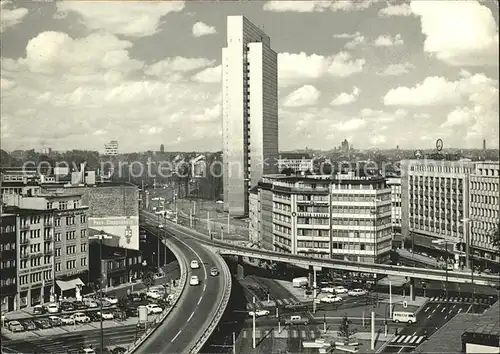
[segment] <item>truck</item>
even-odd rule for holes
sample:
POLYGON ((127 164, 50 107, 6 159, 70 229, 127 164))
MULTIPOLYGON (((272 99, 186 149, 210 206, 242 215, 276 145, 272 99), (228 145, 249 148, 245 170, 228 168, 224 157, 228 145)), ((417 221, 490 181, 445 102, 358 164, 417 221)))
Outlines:
POLYGON ((295 278, 292 280, 292 284, 294 288, 300 288, 309 284, 309 281, 307 277, 297 277, 299 278, 295 278))

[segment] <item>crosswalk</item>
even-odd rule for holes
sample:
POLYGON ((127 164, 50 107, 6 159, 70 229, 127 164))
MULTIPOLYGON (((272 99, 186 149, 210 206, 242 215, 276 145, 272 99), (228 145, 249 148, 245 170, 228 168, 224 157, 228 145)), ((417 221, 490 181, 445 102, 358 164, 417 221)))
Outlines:
MULTIPOLYGON (((274 307, 277 305, 276 304, 281 307, 290 304, 296 303, 297 301, 292 298, 286 298, 282 299, 269 299, 272 301, 268 302, 264 300, 257 300, 256 303, 256 307, 259 308, 274 307)), ((253 309, 253 303, 247 303, 246 307, 249 311, 253 309)))
MULTIPOLYGON (((298 338, 305 339, 309 340, 319 338, 320 334, 313 330, 309 330, 303 329, 304 330, 296 329, 283 329, 279 333, 277 329, 264 330, 266 329, 256 329, 256 333, 255 335, 257 339, 264 338, 298 338)), ((244 329, 241 334, 243 338, 252 338, 252 329, 244 329)))
POLYGON ((425 338, 424 336, 406 335, 398 335, 392 339, 390 345, 395 346, 418 346, 425 338))
MULTIPOLYGON (((446 298, 442 297, 437 297, 437 296, 429 299, 430 302, 446 303, 450 302, 457 303, 472 303, 472 297, 450 297, 446 298)), ((489 300, 485 298, 474 298, 474 303, 479 304, 485 304, 485 305, 489 304, 489 300)))

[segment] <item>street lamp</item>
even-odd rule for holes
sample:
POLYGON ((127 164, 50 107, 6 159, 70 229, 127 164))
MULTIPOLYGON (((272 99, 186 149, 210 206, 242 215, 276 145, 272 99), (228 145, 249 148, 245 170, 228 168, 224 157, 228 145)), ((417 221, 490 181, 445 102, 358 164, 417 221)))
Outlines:
POLYGON ((465 258, 466 263, 466 267, 470 267, 471 271, 472 296, 472 303, 474 303, 474 292, 475 294, 474 285, 474 260, 473 241, 473 237, 471 237, 472 227, 472 221, 480 221, 468 218, 464 218, 460 220, 464 225, 464 233, 466 230, 466 239, 465 237, 466 242, 465 246, 466 260, 465 258))
POLYGON ((432 243, 435 244, 444 244, 445 246, 446 252, 445 259, 446 267, 445 265, 446 277, 446 283, 445 287, 446 295, 446 300, 448 303, 448 290, 449 286, 448 281, 448 255, 449 257, 448 250, 448 241, 446 240, 441 239, 439 240, 432 240, 432 243))
POLYGON ((100 274, 99 298, 100 300, 100 333, 101 353, 104 353, 104 345, 103 322, 103 287, 104 275, 103 262, 102 251, 103 239, 112 239, 111 236, 105 234, 103 230, 101 230, 98 235, 90 236, 89 239, 99 239, 99 244, 100 274))

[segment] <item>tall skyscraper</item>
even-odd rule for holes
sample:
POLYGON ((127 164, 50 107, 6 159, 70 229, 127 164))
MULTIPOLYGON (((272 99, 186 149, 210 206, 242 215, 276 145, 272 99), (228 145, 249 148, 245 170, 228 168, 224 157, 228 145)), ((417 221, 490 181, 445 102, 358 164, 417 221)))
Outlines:
POLYGON ((277 173, 278 141, 278 103, 277 54, 271 49, 269 36, 243 16, 227 16, 227 46, 222 49, 223 150, 224 178, 224 210, 235 216, 249 215, 249 189, 257 184, 263 175, 277 173))

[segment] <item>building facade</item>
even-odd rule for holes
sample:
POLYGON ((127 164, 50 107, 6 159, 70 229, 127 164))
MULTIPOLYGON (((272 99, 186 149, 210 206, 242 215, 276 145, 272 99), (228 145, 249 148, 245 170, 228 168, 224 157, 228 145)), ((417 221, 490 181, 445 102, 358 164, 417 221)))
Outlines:
POLYGON ((327 258, 335 258, 367 262, 384 262, 388 260, 391 247, 391 192, 383 178, 358 178, 351 176, 324 176, 288 177, 281 175, 265 176, 259 185, 258 204, 260 204, 260 215, 261 225, 257 231, 258 237, 262 242, 263 247, 279 252, 327 258), (268 218, 272 227, 264 229, 264 222, 268 218), (268 198, 272 203, 270 208, 264 208, 268 198))
POLYGON ((222 49, 222 90, 223 124, 223 159, 224 209, 234 216, 248 215, 249 201, 249 191, 251 187, 257 185, 263 174, 277 173, 278 143, 278 111, 277 54, 271 49, 269 36, 243 16, 227 16, 227 46, 222 49))
POLYGON ((401 226, 401 178, 397 177, 391 177, 387 179, 387 184, 391 191, 391 219, 392 227, 393 241, 397 239, 398 245, 400 244, 401 226))
POLYGON ((500 257, 494 245, 492 237, 493 230, 498 226, 500 217, 499 184, 499 162, 481 162, 476 164, 474 169, 470 176, 469 183, 470 220, 468 227, 472 251, 472 256, 479 262, 475 262, 486 268, 492 268, 496 271, 499 271, 500 265, 500 257))
POLYGON ((118 141, 114 140, 106 144, 105 145, 104 150, 104 154, 107 156, 117 156, 119 151, 118 148, 119 146, 118 141))
POLYGON ((289 169, 295 172, 300 172, 313 171, 314 167, 314 162, 311 156, 307 154, 295 153, 283 153, 279 155, 278 164, 278 170, 280 173, 285 169, 289 169))
POLYGON ((16 214, 1 214, 0 231, 0 278, 1 282, 0 286, 1 308, 2 313, 14 310, 16 305, 17 285, 17 253, 16 230, 16 214))

